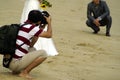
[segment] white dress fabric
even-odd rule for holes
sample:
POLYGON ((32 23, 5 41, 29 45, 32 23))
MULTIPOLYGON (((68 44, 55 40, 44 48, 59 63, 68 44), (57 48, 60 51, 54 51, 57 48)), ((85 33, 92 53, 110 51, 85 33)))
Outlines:
MULTIPOLYGON (((46 51, 48 55, 49 56, 53 56, 58 55, 58 53, 53 42, 52 38, 45 38, 39 37, 37 41, 34 46, 36 49, 37 50, 41 50, 42 49, 46 51)), ((26 0, 23 10, 22 16, 21 17, 21 21, 20 21, 22 25, 26 20, 27 20, 29 12, 32 10, 38 10, 42 11, 44 10, 40 9, 40 4, 38 0, 26 0)), ((45 27, 44 31, 48 30, 47 29, 47 27, 45 27)))

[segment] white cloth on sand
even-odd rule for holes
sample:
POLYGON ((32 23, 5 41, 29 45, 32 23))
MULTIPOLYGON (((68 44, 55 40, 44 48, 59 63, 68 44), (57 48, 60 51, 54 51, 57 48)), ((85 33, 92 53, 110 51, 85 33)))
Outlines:
MULTIPOLYGON (((34 46, 36 49, 36 50, 40 50, 43 49, 47 52, 48 56, 53 56, 58 55, 58 53, 56 49, 53 41, 52 38, 45 38, 39 37, 37 41, 34 46)), ((22 24, 27 20, 29 12, 32 10, 38 10, 42 11, 44 10, 40 9, 40 4, 38 0, 26 0, 25 3, 22 14, 21 18, 21 22, 20 20, 21 24, 22 24)), ((45 27, 44 31, 48 30, 47 29, 47 27, 45 27)))

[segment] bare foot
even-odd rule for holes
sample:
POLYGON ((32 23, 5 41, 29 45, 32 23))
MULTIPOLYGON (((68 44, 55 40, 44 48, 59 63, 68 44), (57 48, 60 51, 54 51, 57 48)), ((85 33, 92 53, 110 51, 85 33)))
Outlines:
POLYGON ((33 79, 30 75, 23 72, 22 72, 18 75, 21 77, 25 78, 29 80, 32 80, 33 79))

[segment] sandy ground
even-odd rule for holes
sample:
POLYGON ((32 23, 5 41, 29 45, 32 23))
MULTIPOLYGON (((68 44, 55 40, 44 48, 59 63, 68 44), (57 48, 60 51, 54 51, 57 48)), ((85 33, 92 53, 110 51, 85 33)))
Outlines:
MULTIPOLYGON (((105 34, 105 27, 101 28, 101 30, 98 35, 96 35, 92 34, 92 30, 86 26, 85 22, 87 18, 86 17, 86 11, 87 3, 91 1, 92 0, 49 0, 53 5, 53 7, 47 9, 50 13, 52 15, 53 27, 53 39, 59 54, 58 56, 50 57, 42 64, 31 72, 31 74, 35 79, 33 80, 120 80, 120 31, 119 33, 120 27, 120 21, 119 23, 120 18, 119 14, 120 10, 120 4, 119 6, 120 0, 106 0, 109 6, 111 11, 111 15, 113 19, 113 24, 111 30, 111 37, 106 37, 105 34)), ((0 0, 0 25, 15 23, 19 23, 22 10, 24 4, 24 0, 0 0)), ((10 71, 7 69, 2 67, 2 63, 1 61, 0 68, 0 80, 26 80, 26 79, 21 78, 16 75, 12 75, 10 71)), ((2 56, 0 56, 1 60, 2 62, 2 56)))

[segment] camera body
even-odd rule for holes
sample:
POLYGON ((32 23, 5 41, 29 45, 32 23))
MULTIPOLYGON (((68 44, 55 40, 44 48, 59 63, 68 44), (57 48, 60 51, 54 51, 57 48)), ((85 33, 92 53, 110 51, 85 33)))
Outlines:
POLYGON ((43 28, 44 28, 46 24, 48 24, 45 17, 49 17, 50 16, 48 12, 47 11, 43 11, 41 12, 43 16, 41 22, 40 27, 43 28))
POLYGON ((42 11, 42 15, 48 17, 50 16, 48 12, 46 11, 42 11))

